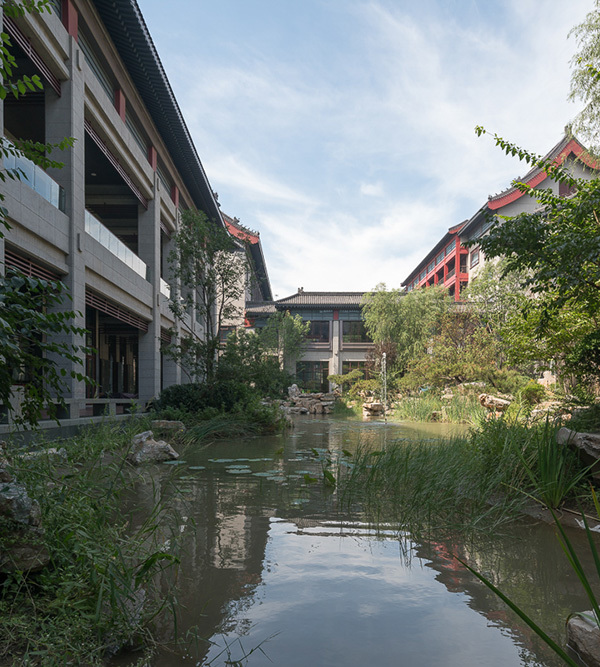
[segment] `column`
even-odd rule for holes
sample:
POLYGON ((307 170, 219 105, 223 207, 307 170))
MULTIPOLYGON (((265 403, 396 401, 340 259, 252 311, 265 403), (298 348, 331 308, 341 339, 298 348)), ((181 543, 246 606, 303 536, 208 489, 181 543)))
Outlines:
POLYGON ((147 334, 140 333, 139 344, 139 358, 138 390, 139 400, 143 403, 159 395, 161 390, 160 381, 160 270, 160 194, 158 184, 158 175, 154 173, 154 199, 149 201, 147 211, 140 203, 138 221, 138 254, 148 267, 148 273, 147 278, 152 286, 152 317, 147 334))
MULTIPOLYGON (((74 37, 70 36, 70 56, 67 63, 71 77, 61 85, 62 94, 59 98, 51 88, 46 87, 45 97, 46 107, 46 142, 56 143, 67 137, 74 137, 74 146, 62 152, 56 151, 52 153, 52 158, 63 162, 63 168, 47 170, 51 177, 63 187, 65 192, 65 212, 68 217, 69 253, 67 257, 68 274, 62 278, 73 300, 66 300, 59 309, 77 313, 71 324, 82 328, 86 327, 85 314, 85 259, 83 255, 85 231, 85 182, 84 79, 81 67, 83 56, 74 37)), ((70 399, 68 417, 77 418, 85 404, 86 390, 85 382, 70 378, 70 372, 85 373, 85 359, 82 354, 82 363, 78 364, 61 358, 55 361, 68 372, 65 380, 68 388, 64 397, 70 399)), ((85 337, 80 335, 63 336, 63 342, 75 345, 85 345, 85 337)))

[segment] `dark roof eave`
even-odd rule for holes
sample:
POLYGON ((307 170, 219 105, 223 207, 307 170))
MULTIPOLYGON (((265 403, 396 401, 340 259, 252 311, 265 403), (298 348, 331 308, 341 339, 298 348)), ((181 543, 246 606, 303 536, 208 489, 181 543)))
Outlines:
POLYGON ((195 206, 205 212, 209 218, 223 224, 220 211, 188 129, 136 0, 93 0, 97 10, 109 33, 148 111, 160 134, 181 177, 193 200, 195 206))

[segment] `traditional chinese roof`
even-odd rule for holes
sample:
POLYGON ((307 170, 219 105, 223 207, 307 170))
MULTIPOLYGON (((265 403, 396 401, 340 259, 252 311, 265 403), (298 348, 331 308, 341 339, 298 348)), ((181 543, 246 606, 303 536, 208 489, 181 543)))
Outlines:
POLYGON ((332 308, 360 308, 365 292, 305 292, 301 287, 296 294, 277 300, 276 305, 278 310, 284 309, 291 306, 295 308, 331 307, 332 308))
POLYGON ((267 317, 277 311, 275 303, 272 301, 266 302, 248 302, 246 305, 245 314, 247 319, 253 319, 263 317, 267 317))
POLYGON ((186 124, 159 57, 157 51, 136 0, 92 0, 153 121, 156 126, 183 181, 193 199, 195 206, 205 212, 211 220, 222 221, 219 208, 186 124))
POLYGON ((236 239, 246 245, 251 262, 254 274, 259 286, 261 294, 265 301, 272 301, 273 299, 271 287, 259 233, 251 230, 243 226, 238 219, 222 213, 222 218, 228 232, 236 239))
POLYGON ((231 235, 241 240, 252 244, 256 244, 260 243, 260 234, 247 228, 240 223, 239 219, 231 217, 224 213, 221 213, 227 229, 231 235))
MULTIPOLYGON (((569 156, 573 156, 592 169, 598 169, 599 166, 579 141, 567 132, 563 138, 543 157, 544 161, 548 161, 557 166, 562 165, 569 156)), ((526 194, 512 185, 505 190, 488 198, 487 207, 493 211, 503 207, 522 197, 526 194)), ((527 184, 531 188, 537 187, 548 177, 545 171, 539 167, 533 167, 524 177, 515 179, 518 182, 527 184)))
POLYGON ((401 284, 401 286, 405 286, 414 280, 427 265, 433 261, 440 251, 444 249, 452 239, 454 237, 459 234, 468 222, 467 220, 462 222, 449 228, 445 234, 404 280, 401 284))

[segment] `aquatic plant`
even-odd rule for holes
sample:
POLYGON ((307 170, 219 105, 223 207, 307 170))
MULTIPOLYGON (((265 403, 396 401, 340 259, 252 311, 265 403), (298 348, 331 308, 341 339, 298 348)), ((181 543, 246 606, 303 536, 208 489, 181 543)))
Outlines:
POLYGON ((402 527, 416 535, 434 529, 440 531, 447 529, 494 531, 502 524, 515 518, 524 498, 511 491, 517 471, 514 454, 508 449, 497 452, 494 465, 489 464, 489 457, 481 456, 469 437, 437 441, 399 441, 387 446, 385 450, 370 451, 359 447, 354 457, 352 466, 339 482, 343 498, 348 505, 361 501, 368 515, 375 518, 383 514, 395 516, 402 527), (501 494, 500 490, 505 488, 509 491, 501 494))
MULTIPOLYGON (((0 662, 14 660, 16 664, 78 664, 101 665, 108 656, 125 646, 138 645, 153 646, 150 621, 174 602, 170 592, 159 591, 157 574, 178 563, 177 540, 170 527, 178 526, 164 495, 169 486, 165 479, 146 494, 150 501, 144 510, 137 507, 131 516, 125 511, 127 494, 137 483, 147 483, 124 461, 131 435, 143 423, 132 420, 128 425, 109 423, 94 427, 72 440, 60 442, 61 455, 40 454, 26 457, 13 447, 11 471, 41 507, 44 541, 50 555, 50 564, 38 573, 14 572, 4 575, 0 593, 0 613, 3 629, 0 639, 0 662)), ((3 533, 0 542, 10 537, 3 533)))

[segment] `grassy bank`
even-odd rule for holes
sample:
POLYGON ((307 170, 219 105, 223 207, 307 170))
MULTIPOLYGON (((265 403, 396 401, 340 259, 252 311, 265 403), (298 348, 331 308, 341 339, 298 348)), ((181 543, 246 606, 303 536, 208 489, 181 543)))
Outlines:
POLYGON ((585 474, 575 454, 555 442, 555 426, 550 424, 527 426, 498 420, 485 423, 466 437, 436 442, 397 441, 382 451, 358 451, 341 487, 345 501, 350 505, 360 501, 371 520, 377 521, 380 517, 392 517, 404 528, 416 534, 432 531, 474 530, 495 531, 503 524, 516 518, 525 504, 533 498, 554 507, 589 496, 585 483, 585 474))
POLYGON ((478 424, 485 416, 486 410, 480 404, 477 395, 455 395, 449 400, 442 399, 440 394, 426 393, 421 396, 408 396, 401 399, 394 409, 392 419, 400 421, 417 421, 421 422, 436 421, 451 423, 478 424))
MULTIPOLYGON (((144 509, 136 508, 135 515, 125 512, 127 494, 143 478, 124 461, 132 434, 149 426, 142 420, 134 419, 127 424, 96 426, 72 440, 59 442, 60 454, 24 455, 13 449, 9 469, 19 483, 24 484, 30 497, 40 503, 45 544, 50 556, 50 563, 40 572, 0 574, 0 617, 3 623, 0 638, 0 663, 19 665, 103 664, 106 658, 123 647, 152 646, 152 621, 173 602, 169 591, 156 591, 157 573, 177 564, 177 542, 169 527, 178 526, 162 496, 170 485, 164 476, 153 490, 144 509)), ((3 526, 0 540, 10 540, 10 526, 3 526)))

